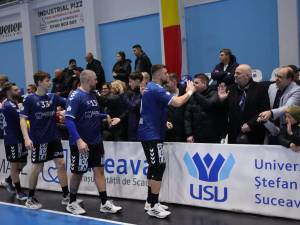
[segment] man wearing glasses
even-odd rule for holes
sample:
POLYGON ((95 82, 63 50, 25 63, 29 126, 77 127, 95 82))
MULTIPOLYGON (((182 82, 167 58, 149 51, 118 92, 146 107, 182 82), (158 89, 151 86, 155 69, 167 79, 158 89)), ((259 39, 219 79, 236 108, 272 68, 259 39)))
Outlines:
MULTIPOLYGON (((265 122, 271 119, 277 127, 282 127, 285 122, 284 113, 285 115, 284 109, 288 106, 296 105, 300 105, 300 88, 294 81, 294 75, 293 70, 289 67, 280 67, 276 75, 276 82, 270 85, 268 90, 268 94, 270 102, 270 109, 272 110, 265 111, 259 114, 258 121, 265 122)), ((268 144, 277 144, 277 138, 271 138, 268 144)))

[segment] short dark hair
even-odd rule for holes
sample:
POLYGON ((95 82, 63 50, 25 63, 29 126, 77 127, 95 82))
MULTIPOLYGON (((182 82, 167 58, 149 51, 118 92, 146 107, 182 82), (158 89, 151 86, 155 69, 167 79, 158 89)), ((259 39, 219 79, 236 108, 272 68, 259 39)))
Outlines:
POLYGON ((288 67, 289 68, 287 73, 286 76, 287 79, 290 79, 294 80, 295 73, 294 72, 292 68, 288 67))
POLYGON ((74 59, 70 59, 69 62, 69 64, 74 63, 76 64, 76 60, 74 59))
POLYGON ((222 52, 226 54, 226 55, 230 55, 231 56, 232 55, 232 51, 230 49, 226 48, 223 49, 222 50, 221 48, 220 53, 222 52))
POLYGON ((178 81, 177 74, 175 73, 169 73, 168 76, 170 80, 174 80, 178 81))
POLYGON ((129 79, 134 80, 139 80, 141 83, 143 79, 143 75, 139 72, 133 72, 129 75, 129 79))
POLYGON ((152 65, 151 70, 152 77, 154 75, 155 75, 156 72, 164 68, 166 68, 166 66, 162 64, 154 64, 156 65, 152 65))
POLYGON ((2 92, 6 94, 6 92, 10 90, 13 86, 16 86, 16 84, 12 82, 7 82, 5 83, 4 84, 2 90, 2 92))
POLYGON ((199 74, 194 75, 194 79, 201 79, 199 80, 204 81, 208 86, 209 82, 209 78, 203 73, 199 73, 199 74))
POLYGON ((116 54, 119 54, 121 56, 122 60, 125 60, 126 59, 126 55, 125 52, 121 51, 120 51, 116 54))
POLYGON ((290 67, 294 72, 298 72, 299 70, 297 66, 295 65, 287 65, 287 67, 290 67))
POLYGON ((44 79, 49 78, 50 80, 51 76, 49 74, 43 71, 39 71, 35 73, 34 76, 33 75, 35 85, 39 86, 38 85, 38 82, 41 81, 46 80, 44 79))
POLYGON ((142 49, 141 45, 140 44, 136 44, 131 47, 133 48, 137 48, 142 49))

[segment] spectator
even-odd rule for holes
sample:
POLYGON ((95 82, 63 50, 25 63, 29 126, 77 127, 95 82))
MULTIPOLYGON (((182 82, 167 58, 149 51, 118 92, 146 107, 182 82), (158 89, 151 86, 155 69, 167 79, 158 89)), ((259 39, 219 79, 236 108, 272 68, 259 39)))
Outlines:
POLYGON ((256 121, 259 113, 268 109, 269 109, 269 103, 266 91, 259 83, 253 81, 252 76, 252 71, 250 65, 242 64, 237 67, 235 71, 235 84, 230 87, 228 92, 225 85, 221 84, 218 89, 218 94, 221 101, 225 101, 226 105, 228 108, 228 143, 247 144, 263 144, 265 135, 265 131, 264 126, 256 121))
POLYGON ((63 71, 64 74, 67 80, 73 76, 74 72, 73 70, 77 67, 77 64, 75 59, 70 59, 69 62, 68 67, 66 67, 63 71))
POLYGON ((101 62, 98 60, 93 58, 95 57, 93 55, 90 51, 88 54, 87 52, 86 59, 87 63, 86 68, 87 70, 91 70, 95 72, 96 73, 97 81, 98 81, 97 84, 96 89, 100 91, 101 91, 101 89, 102 85, 106 82, 105 75, 101 62))
POLYGON ((234 84, 235 77, 234 79, 235 70, 239 64, 236 62, 236 58, 232 53, 230 49, 226 49, 226 48, 220 51, 219 57, 220 63, 216 65, 214 69, 211 74, 211 78, 215 81, 217 82, 217 87, 220 83, 224 83, 228 86, 234 84))
POLYGON ((134 72, 129 76, 129 84, 130 90, 129 90, 124 94, 122 99, 124 103, 127 107, 127 140, 130 141, 137 141, 137 133, 140 116, 140 109, 141 99, 140 86, 143 79, 142 73, 134 72))
POLYGON ((63 73, 63 70, 59 69, 56 69, 55 72, 55 78, 53 78, 52 83, 52 88, 51 93, 54 93, 62 97, 68 98, 69 91, 66 84, 65 77, 63 73))
POLYGON ((128 83, 129 74, 131 73, 131 60, 127 59, 125 53, 122 51, 121 51, 117 53, 117 62, 114 64, 113 69, 113 76, 115 80, 120 80, 126 83, 128 83))
POLYGON ((0 88, 2 89, 4 84, 9 81, 7 76, 2 74, 0 74, 0 88))
MULTIPOLYGON (((184 111, 185 107, 184 105, 180 107, 176 107, 169 105, 168 108, 168 112, 167 127, 166 136, 165 140, 168 142, 184 142, 185 140, 184 125, 184 111)), ((168 91, 174 96, 181 96, 185 94, 185 90, 181 88, 179 88, 179 85, 177 80, 177 76, 175 73, 171 73, 169 74, 168 75, 168 81, 166 85, 168 91)))
POLYGON ((27 87, 27 94, 35 93, 37 89, 36 85, 34 84, 29 84, 27 87))
POLYGON ((294 152, 299 152, 300 148, 300 107, 298 106, 291 106, 285 109, 285 111, 286 125, 281 129, 279 137, 279 143, 287 148, 291 148, 294 152))
MULTIPOLYGON (((300 105, 300 87, 293 81, 294 77, 294 74, 291 68, 287 67, 280 67, 276 75, 276 83, 274 83, 269 86, 268 93, 270 105, 270 110, 262 112, 259 116, 258 121, 262 122, 266 122, 270 120, 274 123, 270 128, 270 122, 264 124, 268 129, 270 131, 271 135, 268 136, 268 144, 278 144, 278 138, 272 134, 279 127, 281 128, 285 124, 285 120, 284 116, 286 107, 294 105, 300 105)), ((274 133, 277 134, 277 132, 274 133)))
POLYGON ((73 69, 74 74, 72 76, 71 81, 70 79, 68 86, 69 84, 69 88, 67 89, 76 90, 80 85, 80 73, 84 70, 80 67, 77 67, 73 69))
POLYGON ((107 96, 111 93, 110 92, 111 87, 109 83, 106 83, 102 85, 101 95, 103 96, 107 96))
POLYGON ((196 91, 191 98, 188 103, 186 107, 184 118, 184 125, 186 136, 186 141, 190 143, 196 142, 201 143, 220 143, 225 131, 226 117, 225 109, 219 99, 216 91, 209 87, 209 79, 205 74, 201 73, 194 76, 194 84, 196 91))
POLYGON ((270 106, 271 110, 265 111, 259 114, 261 121, 267 121, 272 118, 278 125, 282 126, 285 122, 284 116, 286 107, 294 105, 300 105, 300 87, 293 81, 294 77, 294 74, 292 69, 288 67, 280 67, 276 75, 276 83, 271 84, 268 90, 268 93, 270 102, 270 106), (279 119, 279 121, 275 120, 279 119))
POLYGON ((124 129, 124 125, 126 125, 125 121, 126 117, 126 112, 125 107, 122 102, 120 95, 124 94, 124 89, 123 82, 122 82, 118 80, 111 83, 111 93, 105 96, 98 96, 97 99, 99 103, 99 105, 103 107, 104 112, 108 114, 112 119, 112 126, 107 128, 109 129, 102 131, 106 133, 106 134, 102 135, 107 138, 109 138, 105 140, 117 141, 121 141, 125 139, 126 135, 126 129, 124 129))
POLYGON ((150 80, 151 78, 151 68, 152 64, 149 58, 143 50, 141 46, 142 45, 137 44, 132 47, 133 48, 133 52, 136 57, 135 64, 135 71, 138 72, 147 72, 150 76, 150 80))

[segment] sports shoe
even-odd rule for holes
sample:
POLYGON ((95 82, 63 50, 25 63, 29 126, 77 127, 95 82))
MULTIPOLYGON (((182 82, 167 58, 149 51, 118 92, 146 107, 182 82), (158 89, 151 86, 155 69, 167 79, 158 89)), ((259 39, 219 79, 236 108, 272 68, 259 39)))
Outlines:
POLYGON ((100 208, 100 212, 107 213, 116 213, 122 209, 123 208, 119 206, 115 206, 113 203, 113 201, 109 200, 108 199, 104 205, 101 204, 100 208))
MULTIPOLYGON (((151 208, 151 204, 146 201, 145 203, 144 210, 147 211, 151 208)), ((169 207, 160 203, 157 203, 159 206, 160 207, 165 210, 168 210, 169 208, 169 207)))
POLYGON ((13 186, 12 182, 8 182, 6 178, 4 184, 4 185, 6 189, 9 193, 16 193, 15 187, 13 186))
POLYGON ((16 196, 17 199, 23 201, 27 200, 28 196, 23 192, 19 192, 21 193, 17 193, 16 196))
POLYGON ((79 215, 84 214, 86 213, 85 209, 83 209, 75 200, 74 202, 70 203, 67 204, 66 210, 71 213, 75 215, 79 215))
MULTIPOLYGON (((61 205, 68 205, 68 204, 70 200, 70 196, 69 193, 65 198, 64 196, 62 200, 61 201, 61 205)), ((83 202, 83 200, 81 199, 76 199, 76 202, 79 204, 83 202)))
POLYGON ((36 210, 42 208, 42 204, 35 198, 34 197, 30 197, 30 199, 29 197, 25 203, 25 206, 28 208, 36 210))
POLYGON ((171 214, 171 212, 165 210, 160 207, 158 203, 156 203, 153 208, 150 208, 147 212, 148 215, 159 218, 165 218, 171 214))

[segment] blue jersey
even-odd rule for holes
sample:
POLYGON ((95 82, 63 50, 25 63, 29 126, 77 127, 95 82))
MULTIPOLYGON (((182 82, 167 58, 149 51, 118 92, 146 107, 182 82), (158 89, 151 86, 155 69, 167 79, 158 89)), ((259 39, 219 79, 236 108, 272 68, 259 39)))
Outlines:
MULTIPOLYGON (((100 112, 100 108, 98 103, 96 97, 95 93, 89 93, 85 92, 78 88, 70 94, 69 99, 68 97, 66 108, 66 112, 65 116, 75 119, 75 124, 79 135, 82 140, 88 144, 97 144, 102 141, 101 132, 101 125, 103 116, 100 112)), ((76 145, 74 138, 70 136, 70 145, 76 145)))
POLYGON ((56 124, 56 111, 58 106, 65 107, 66 101, 65 99, 52 93, 48 93, 44 96, 40 96, 34 93, 27 96, 24 100, 23 105, 23 109, 20 113, 20 116, 29 119, 30 125, 29 135, 34 144, 47 143, 56 140, 60 138, 56 124))
POLYGON ((146 87, 143 94, 142 98, 141 107, 141 114, 138 131, 138 136, 139 140, 143 141, 158 140, 163 140, 165 136, 167 118, 168 104, 170 103, 173 96, 161 86, 153 82, 149 82, 146 87))
POLYGON ((23 142, 23 138, 20 126, 20 122, 19 113, 20 111, 18 105, 14 102, 10 100, 5 100, 3 103, 2 110, 1 110, 4 117, 3 119, 4 133, 4 141, 5 145, 14 145, 23 142))

